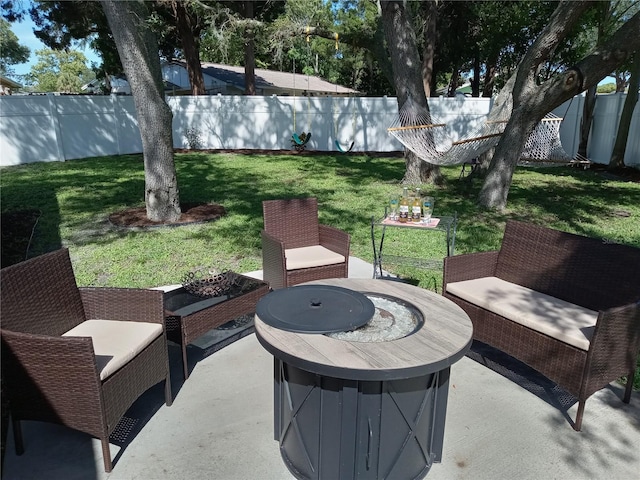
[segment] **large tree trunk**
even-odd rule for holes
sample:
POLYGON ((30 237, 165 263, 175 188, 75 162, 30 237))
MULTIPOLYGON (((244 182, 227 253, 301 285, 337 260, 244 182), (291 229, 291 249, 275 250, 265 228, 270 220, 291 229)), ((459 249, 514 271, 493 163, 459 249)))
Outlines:
POLYGON ((198 36, 200 29, 196 28, 194 18, 188 13, 182 0, 173 0, 172 5, 173 13, 176 20, 176 26, 181 42, 186 62, 186 67, 188 74, 191 87, 191 94, 195 96, 206 94, 206 90, 203 77, 199 53, 199 40, 198 36))
POLYGON ((458 66, 459 65, 454 65, 454 67, 452 71, 452 74, 447 93, 447 97, 455 97, 457 88, 458 88, 459 82, 460 72, 458 66))
MULTIPOLYGON (((587 158, 588 145, 595 107, 597 95, 597 85, 593 85, 586 91, 580 127, 580 139, 577 154, 587 158)), ((598 23, 596 43, 596 48, 604 41, 606 25, 611 22, 612 7, 611 2, 601 2, 595 7, 598 13, 598 23)))
POLYGON ((616 86, 616 93, 624 93, 625 89, 627 85, 627 78, 625 72, 615 72, 615 77, 614 75, 616 86))
POLYGON ((178 220, 181 215, 177 180, 173 154, 172 123, 172 113, 164 98, 163 88, 157 41, 145 23, 148 16, 147 8, 142 1, 130 1, 102 0, 102 5, 115 41, 124 70, 132 92, 142 141, 145 177, 145 200, 148 219, 161 222, 178 220))
POLYGON ((423 85, 426 97, 430 97, 432 93, 431 88, 433 81, 433 65, 435 54, 436 27, 438 0, 423 2, 422 6, 425 24, 425 45, 423 54, 422 71, 423 85))
MULTIPOLYGON (((245 66, 245 95, 256 95, 255 80, 255 63, 254 40, 254 28, 250 21, 245 30, 244 52, 245 66)), ((245 10, 244 15, 246 19, 252 20, 254 17, 254 0, 248 0, 244 2, 245 10)))
POLYGON ((474 70, 473 79, 471 83, 472 91, 472 97, 479 97, 480 95, 480 57, 479 59, 480 54, 479 50, 476 46, 476 50, 474 56, 474 70))
MULTIPOLYGON (((405 7, 404 1, 382 1, 382 22, 392 63, 393 76, 399 110, 410 96, 416 107, 425 111, 429 110, 422 81, 421 64, 418 53, 414 29, 405 7)), ((412 152, 405 149, 405 160, 406 168, 403 183, 408 184, 417 184, 429 182, 441 183, 442 179, 439 167, 421 160, 412 152)))
POLYGON ((632 65, 628 91, 621 115, 615 142, 611 157, 609 164, 610 169, 624 167, 624 161, 630 126, 633 114, 638 98, 638 91, 640 87, 640 50, 634 54, 634 60, 632 65))
POLYGON ((563 1, 558 6, 548 24, 521 61, 515 74, 515 81, 513 91, 513 112, 496 150, 479 196, 479 204, 487 208, 500 209, 505 208, 513 173, 527 139, 536 124, 544 115, 574 96, 597 83, 629 58, 640 46, 640 36, 636 34, 640 29, 640 13, 636 13, 604 44, 579 62, 573 67, 538 86, 536 82, 536 73, 539 66, 560 41, 588 6, 590 2, 579 2, 563 1))
POLYGON ((593 115, 595 107, 597 90, 597 85, 592 85, 587 91, 585 97, 581 121, 580 128, 580 140, 577 154, 587 158, 587 154, 588 142, 593 121, 593 115))
POLYGON ((482 97, 489 98, 492 96, 495 83, 495 77, 497 69, 497 56, 488 58, 485 67, 484 83, 482 93, 482 97))

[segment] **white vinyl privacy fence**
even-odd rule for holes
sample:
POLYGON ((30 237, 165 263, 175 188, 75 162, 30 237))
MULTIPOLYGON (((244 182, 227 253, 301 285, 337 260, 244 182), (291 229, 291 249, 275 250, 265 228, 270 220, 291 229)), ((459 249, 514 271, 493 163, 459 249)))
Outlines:
MULTIPOLYGON (((306 148, 310 150, 337 151, 336 140, 345 151, 353 143, 354 152, 397 151, 404 147, 385 131, 397 114, 396 98, 378 97, 285 97, 224 96, 168 97, 167 101, 173 112, 173 139, 175 148, 290 150, 292 133, 312 132, 312 136, 306 148)), ((40 96, 0 96, 0 167, 42 161, 60 161, 97 156, 139 153, 142 149, 133 100, 131 96, 71 96, 44 95, 40 96)), ((452 98, 429 98, 433 118, 446 124, 453 141, 475 130, 485 119, 491 107, 491 99, 458 97, 452 98)), ((588 154, 590 159, 600 163, 608 163, 626 94, 598 95, 588 154)), ((560 134, 565 151, 573 156, 578 149, 580 121, 584 96, 578 96, 553 112, 564 118, 560 134)), ((627 165, 640 166, 640 107, 636 106, 630 131, 625 159, 627 165)))

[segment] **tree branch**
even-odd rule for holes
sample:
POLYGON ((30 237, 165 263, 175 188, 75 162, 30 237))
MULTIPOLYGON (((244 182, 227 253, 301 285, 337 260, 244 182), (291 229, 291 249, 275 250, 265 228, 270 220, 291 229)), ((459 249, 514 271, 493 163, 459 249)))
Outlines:
POLYGON ((514 74, 516 76, 513 93, 518 96, 513 98, 514 108, 527 99, 530 92, 525 86, 534 84, 541 64, 550 56, 560 42, 568 33, 570 28, 590 5, 588 1, 577 2, 564 0, 558 6, 551 17, 548 23, 525 54, 514 74))
POLYGON ((538 88, 535 95, 545 99, 547 111, 551 111, 569 99, 599 82, 632 56, 634 52, 640 50, 640 12, 638 12, 620 27, 609 40, 597 48, 590 54, 578 62, 575 66, 556 76, 538 88))

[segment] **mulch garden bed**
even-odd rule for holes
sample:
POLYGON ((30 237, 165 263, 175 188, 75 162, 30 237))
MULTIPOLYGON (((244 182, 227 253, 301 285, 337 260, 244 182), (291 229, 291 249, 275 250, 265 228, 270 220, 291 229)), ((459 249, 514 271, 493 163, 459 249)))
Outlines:
POLYGON ((148 219, 146 213, 146 207, 137 207, 119 211, 109 215, 109 220, 114 226, 129 228, 134 227, 143 228, 147 227, 174 226, 197 223, 203 223, 219 219, 226 214, 226 210, 222 205, 205 203, 185 203, 180 205, 182 214, 178 220, 173 222, 157 222, 148 219))

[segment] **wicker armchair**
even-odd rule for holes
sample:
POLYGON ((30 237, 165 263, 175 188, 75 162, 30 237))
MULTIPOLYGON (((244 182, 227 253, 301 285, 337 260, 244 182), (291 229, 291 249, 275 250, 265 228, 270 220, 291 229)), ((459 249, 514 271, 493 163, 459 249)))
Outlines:
POLYGON ((309 281, 328 278, 346 278, 348 274, 348 263, 350 243, 350 235, 345 232, 318 222, 317 198, 300 198, 298 199, 270 200, 263 202, 264 229, 262 233, 263 277, 272 289, 283 288, 309 281))
POLYGON ((61 249, 0 270, 2 362, 3 385, 8 398, 17 455, 24 452, 20 421, 29 420, 56 423, 87 433, 101 440, 106 473, 113 469, 109 447, 109 437, 126 411, 141 394, 160 381, 165 381, 165 399, 167 406, 172 404, 166 335, 164 325, 164 309, 163 292, 150 290, 113 288, 78 288, 67 249, 61 249))

